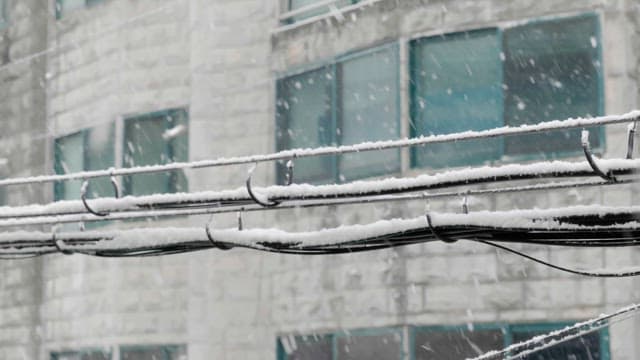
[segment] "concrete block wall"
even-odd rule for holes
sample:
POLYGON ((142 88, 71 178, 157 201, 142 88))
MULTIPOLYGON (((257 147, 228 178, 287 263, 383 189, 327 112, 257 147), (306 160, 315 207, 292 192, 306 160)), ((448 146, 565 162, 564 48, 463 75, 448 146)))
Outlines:
MULTIPOLYGON (((15 274, 0 283, 0 315, 0 349, 0 358, 47 358, 51 351, 139 344, 188 344, 189 359, 275 359, 275 339, 279 335, 409 324, 425 325, 476 322, 537 322, 584 319, 638 300, 636 279, 593 280, 564 275, 485 247, 461 242, 453 245, 434 243, 361 254, 314 257, 288 256, 239 250, 211 251, 149 259, 97 259, 80 256, 50 256, 42 260, 0 263, 1 274, 15 274)), ((191 0, 153 1, 106 0, 55 21, 51 5, 47 11, 46 45, 58 49, 48 54, 42 68, 47 100, 42 132, 50 142, 52 138, 129 115, 187 105, 190 113, 190 160, 196 160, 275 151, 275 73, 389 40, 405 40, 417 34, 474 28, 551 15, 597 11, 603 25, 606 101, 607 113, 623 113, 637 106, 637 72, 640 67, 631 38, 640 28, 634 19, 639 7, 636 1, 453 1, 387 0, 356 10, 342 24, 330 19, 274 35, 278 12, 277 1, 243 0, 191 0), (135 21, 131 18, 149 12, 154 14, 135 21)), ((384 218, 421 216, 426 210, 458 212, 461 199, 445 202, 390 204, 244 214, 246 227, 266 226, 298 231, 369 222, 384 218)), ((634 188, 606 192, 596 190, 471 199, 472 210, 502 210, 517 207, 547 207, 606 201, 627 205, 634 202, 634 188)), ((637 251, 522 248, 532 255, 568 266, 625 266, 638 261, 637 251)), ((190 191, 242 187, 248 167, 188 171, 190 191)), ((629 319, 611 327, 612 359, 634 359, 639 322, 629 319)), ((624 125, 607 132, 607 156, 620 156, 624 125)), ((258 185, 274 183, 273 166, 261 164, 254 178, 258 185)), ((194 217, 162 223, 203 227, 209 217, 194 217)), ((215 227, 235 226, 235 215, 214 217, 215 227)), ((49 193, 31 198, 31 203, 50 198, 49 193)), ((404 177, 419 173, 405 168, 404 177)), ((408 102, 405 83, 402 103, 408 102)), ((44 165, 50 154, 37 159, 44 165)))
MULTIPOLYGON (((225 338, 214 345, 204 341, 192 355, 199 359, 212 354, 222 358, 274 358, 274 341, 278 334, 309 334, 337 330, 408 324, 425 325, 504 322, 508 323, 570 321, 588 318, 638 300, 636 279, 588 279, 562 274, 495 250, 462 242, 454 245, 434 243, 372 253, 311 258, 234 251, 201 255, 213 259, 208 267, 215 277, 223 292, 213 288, 201 295, 200 304, 216 299, 208 308, 210 323, 209 334, 233 334, 243 340, 225 338), (241 279, 249 274, 255 282, 229 282, 234 286, 251 288, 240 300, 224 296, 235 291, 224 286, 228 277, 241 279), (229 319, 219 311, 226 304, 243 308, 250 315, 229 319)), ((390 40, 404 41, 416 35, 485 27, 541 17, 593 12, 601 15, 607 113, 623 113, 635 108, 637 103, 636 56, 629 48, 631 32, 636 27, 628 18, 635 14, 636 2, 616 1, 481 1, 416 1, 385 1, 354 11, 355 16, 346 15, 343 24, 331 19, 273 35, 269 63, 272 75, 390 40)), ((460 199, 447 202, 416 202, 400 205, 379 205, 279 212, 259 218, 251 214, 251 223, 302 231, 347 223, 364 223, 383 218, 420 216, 426 209, 460 212, 460 199)), ((615 189, 581 189, 574 192, 558 191, 514 196, 510 195, 472 199, 472 210, 504 210, 516 208, 549 207, 594 203, 629 205, 633 203, 634 187, 615 189)), ((637 251, 603 250, 545 249, 529 246, 521 248, 526 252, 552 262, 574 267, 596 268, 636 263, 637 251)), ((613 359, 631 359, 637 351, 634 338, 638 324, 637 320, 627 320, 611 327, 611 351, 613 359)), ((607 129, 607 158, 624 155, 625 126, 607 129)), ((236 29, 240 32, 250 13, 245 21, 238 21, 236 29)), ((413 176, 419 171, 408 170, 402 175, 413 176)), ((263 140, 262 151, 273 151, 263 140)), ((268 118, 270 128, 273 132, 273 118, 268 118)), ((227 179, 237 179, 235 172, 227 179)), ((270 21, 271 31, 277 22, 270 21)))
MULTIPOLYGON (((35 175, 44 171, 46 166, 46 148, 47 138, 45 116, 45 91, 42 80, 46 71, 44 59, 26 60, 30 55, 43 50, 46 45, 46 28, 43 24, 47 10, 39 0, 8 0, 6 4, 7 22, 0 27, 0 129, 0 162, 0 177, 35 175)), ((26 260, 2 260, 0 264, 0 344, 0 359, 26 359, 37 358, 41 336, 39 313, 39 306, 41 302, 41 272, 42 262, 39 258, 26 260)), ((38 187, 23 186, 4 189, 6 204, 17 204, 41 201, 47 194, 38 187)))
MULTIPOLYGON (((128 1, 104 0, 93 5, 72 11, 57 19, 53 15, 53 3, 48 18, 48 46, 55 49, 47 55, 47 118, 51 139, 91 127, 111 123, 116 123, 115 147, 120 148, 123 142, 121 131, 123 117, 176 108, 185 108, 190 111, 191 81, 190 63, 191 39, 189 34, 190 4, 185 0, 157 1, 128 1)), ((42 282, 43 299, 40 306, 42 337, 39 358, 48 359, 51 352, 91 349, 104 349, 115 353, 120 346, 135 345, 182 345, 187 343, 189 304, 188 287, 190 255, 141 259, 102 259, 80 256, 50 256, 43 259, 42 282)), ((132 223, 113 223, 112 227, 154 226, 146 221, 132 223)))

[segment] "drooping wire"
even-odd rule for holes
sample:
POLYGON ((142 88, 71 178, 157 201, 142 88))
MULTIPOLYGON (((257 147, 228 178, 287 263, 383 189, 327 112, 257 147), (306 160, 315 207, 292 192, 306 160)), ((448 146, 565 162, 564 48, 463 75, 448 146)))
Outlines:
POLYGON ((621 272, 594 272, 583 270, 577 270, 554 264, 548 262, 508 247, 488 241, 482 240, 473 240, 473 241, 491 246, 511 253, 548 267, 561 271, 578 275, 593 277, 605 278, 626 277, 631 277, 640 275, 640 270, 621 272))

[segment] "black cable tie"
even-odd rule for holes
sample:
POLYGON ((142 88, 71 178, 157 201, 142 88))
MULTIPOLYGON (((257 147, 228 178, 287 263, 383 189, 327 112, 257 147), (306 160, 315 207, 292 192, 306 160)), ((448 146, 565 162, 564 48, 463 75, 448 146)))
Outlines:
POLYGON ((435 228, 432 224, 431 218, 429 214, 427 212, 426 217, 428 225, 428 226, 435 238, 446 243, 454 243, 458 241, 457 239, 454 239, 443 236, 437 232, 435 228))

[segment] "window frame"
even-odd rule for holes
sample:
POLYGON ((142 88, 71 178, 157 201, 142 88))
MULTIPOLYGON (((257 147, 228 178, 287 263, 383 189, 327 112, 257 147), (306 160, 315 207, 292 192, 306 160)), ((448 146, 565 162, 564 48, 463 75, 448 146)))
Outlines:
MULTIPOLYGON (((105 354, 105 349, 93 348, 88 348, 84 349, 76 350, 52 351, 50 353, 50 360, 58 360, 64 356, 69 356, 80 355, 78 356, 86 355, 90 355, 98 353, 105 354)), ((109 360, 114 360, 114 354, 113 350, 109 347, 106 358, 109 360)))
MULTIPOLYGON (((342 330, 309 335, 292 335, 297 339, 305 337, 320 337, 329 338, 332 351, 331 357, 333 360, 337 360, 338 354, 338 339, 353 336, 374 336, 390 334, 397 334, 401 337, 399 359, 405 359, 405 353, 406 345, 411 336, 411 330, 409 333, 409 338, 407 338, 406 326, 388 326, 390 327, 366 328, 362 328, 351 330, 342 330)), ((286 352, 284 347, 280 339, 290 335, 283 334, 276 337, 276 360, 289 360, 289 356, 286 352)))
MULTIPOLYGON (((356 335, 373 335, 388 334, 396 332, 401 335, 401 358, 411 360, 416 359, 416 335, 420 332, 449 332, 463 330, 469 330, 469 324, 441 324, 437 325, 418 325, 392 326, 373 328, 362 328, 351 330, 325 331, 314 334, 280 334, 276 336, 276 360, 290 360, 280 339, 293 336, 297 339, 308 337, 326 337, 330 338, 332 351, 331 358, 337 360, 337 340, 341 337, 356 335)), ((527 322, 506 323, 502 322, 490 323, 472 323, 473 330, 500 330, 503 334, 503 349, 513 344, 513 333, 520 332, 537 331, 546 333, 574 325, 580 320, 574 321, 527 322)), ((611 360, 611 355, 609 326, 594 331, 599 334, 599 342, 600 360, 611 360)))
POLYGON ((163 354, 163 359, 157 359, 160 360, 172 360, 171 355, 183 349, 184 349, 184 353, 188 355, 187 349, 188 349, 186 345, 182 344, 148 344, 144 345, 123 345, 119 346, 119 356, 120 360, 124 360, 123 354, 127 351, 131 351, 160 350, 163 354))
MULTIPOLYGON (((391 50, 396 64, 394 71, 396 91, 395 98, 396 108, 393 113, 398 139, 401 135, 402 123, 401 115, 402 109, 402 99, 401 94, 402 90, 401 57, 400 53, 401 49, 400 42, 396 40, 377 43, 365 48, 351 51, 326 59, 306 64, 284 72, 276 73, 275 89, 276 101, 282 97, 283 92, 281 84, 290 78, 325 69, 329 69, 332 75, 330 88, 331 122, 331 142, 337 146, 343 146, 341 136, 336 136, 336 129, 343 129, 343 120, 342 97, 340 84, 342 80, 342 64, 351 60, 370 55, 377 52, 391 50)), ((385 170, 342 180, 340 174, 340 161, 338 156, 331 156, 331 175, 326 178, 305 180, 315 183, 316 181, 325 182, 343 183, 355 180, 386 175, 392 173, 402 173, 401 161, 402 155, 400 149, 395 149, 398 153, 398 167, 393 171, 385 170)), ((282 146, 278 139, 279 130, 289 129, 291 120, 288 116, 283 119, 284 128, 280 128, 278 117, 278 107, 277 104, 274 108, 274 120, 275 124, 274 139, 275 151, 281 151, 291 148, 282 146)), ((285 167, 281 164, 276 163, 276 180, 278 184, 284 184, 285 167)))
MULTIPOLYGON (((547 22, 593 18, 595 25, 595 33, 597 38, 596 59, 600 66, 596 69, 598 98, 597 111, 593 116, 600 116, 606 113, 605 104, 604 68, 602 34, 602 18, 598 13, 590 11, 571 15, 565 15, 545 16, 527 20, 514 25, 502 26, 498 23, 492 26, 447 32, 445 35, 468 32, 484 31, 496 28, 496 34, 501 53, 504 54, 504 33, 505 29, 538 24, 543 24, 547 22)), ((409 127, 410 137, 427 136, 419 133, 415 125, 418 113, 417 109, 419 105, 417 101, 417 87, 413 77, 419 70, 416 65, 416 44, 431 38, 443 36, 435 33, 427 35, 423 34, 412 37, 408 40, 408 67, 409 91, 408 95, 409 109, 409 127)), ((465 166, 476 166, 484 163, 525 162, 543 159, 552 160, 583 156, 583 152, 579 143, 576 143, 575 150, 565 151, 554 151, 546 152, 542 155, 534 153, 518 154, 506 154, 504 141, 501 141, 500 149, 501 155, 496 159, 490 159, 475 161, 465 166)), ((591 132, 598 131, 597 137, 599 141, 598 146, 593 147, 593 152, 601 154, 606 151, 606 133, 603 127, 591 128, 591 132)), ((411 147, 410 152, 410 169, 422 169, 431 167, 418 164, 416 155, 417 147, 411 147)), ((502 116, 502 126, 507 126, 505 119, 505 94, 503 89, 502 102, 500 112, 502 116)), ((504 61, 501 61, 501 81, 504 86, 504 61)))
MULTIPOLYGON (((130 168, 126 164, 125 158, 128 154, 127 150, 127 137, 126 126, 128 121, 143 121, 161 117, 165 118, 177 113, 184 112, 187 129, 187 162, 189 159, 189 153, 188 149, 189 143, 189 128, 190 116, 188 107, 180 107, 178 108, 172 108, 134 115, 123 116, 122 121, 121 156, 121 168, 130 168)), ((136 175, 122 176, 122 190, 123 196, 132 195, 139 196, 131 192, 131 177, 136 175)), ((171 181, 167 179, 163 193, 176 193, 176 182, 171 181)), ((170 141, 166 141, 164 148, 164 154, 168 160, 173 157, 173 150, 170 141)), ((185 185, 187 187, 179 192, 188 192, 188 179, 185 173, 185 185)), ((182 170, 177 170, 169 173, 168 179, 176 177, 174 175, 182 170)), ((164 119, 164 129, 169 130, 169 122, 164 119)))

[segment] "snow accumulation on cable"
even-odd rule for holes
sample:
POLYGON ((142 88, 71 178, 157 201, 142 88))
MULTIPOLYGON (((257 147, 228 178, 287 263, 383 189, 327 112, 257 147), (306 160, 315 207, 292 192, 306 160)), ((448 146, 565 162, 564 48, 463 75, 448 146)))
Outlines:
POLYGON ((505 359, 505 355, 508 355, 506 359, 518 359, 560 343, 571 340, 599 329, 608 325, 609 321, 625 314, 631 313, 636 316, 639 309, 640 305, 636 304, 632 304, 616 311, 610 314, 602 314, 595 318, 574 324, 570 326, 541 335, 535 336, 528 340, 513 344, 501 350, 490 351, 479 356, 468 360, 480 360, 505 359))
MULTIPOLYGON (((299 246, 315 246, 336 245, 356 241, 429 228, 425 216, 408 219, 381 220, 373 223, 362 225, 346 225, 335 228, 306 232, 288 232, 277 229, 225 229, 221 230, 211 229, 212 236, 215 241, 233 244, 240 246, 262 247, 264 243, 274 243, 299 246)), ((570 230, 592 228, 581 225, 561 223, 552 219, 558 217, 588 215, 604 215, 640 212, 640 207, 611 207, 595 206, 578 206, 561 209, 541 210, 530 210, 494 212, 485 211, 466 214, 430 214, 433 227, 453 226, 458 225, 513 229, 570 230)), ((56 239, 63 241, 78 239, 89 239, 100 240, 95 243, 84 245, 72 245, 68 242, 63 246, 67 249, 98 250, 149 247, 157 247, 204 241, 210 241, 203 226, 202 228, 148 228, 127 230, 68 232, 56 233, 56 239)), ((42 241, 52 241, 52 234, 41 232, 9 232, 0 234, 0 245, 9 244, 17 240, 42 241)), ((636 221, 599 228, 640 228, 640 224, 636 221)))
POLYGON ((640 120, 640 110, 635 110, 622 115, 612 115, 590 118, 571 118, 564 120, 547 121, 536 124, 513 127, 508 126, 479 131, 468 131, 457 133, 438 135, 422 136, 417 138, 360 143, 353 145, 346 145, 335 147, 327 147, 285 150, 276 153, 205 160, 185 163, 179 163, 90 171, 58 175, 48 175, 0 180, 0 186, 58 181, 77 179, 86 179, 103 176, 116 176, 167 171, 191 168, 191 169, 279 160, 313 156, 370 151, 430 144, 523 134, 565 129, 586 127, 610 124, 631 122, 640 120))
MULTIPOLYGON (((529 164, 512 164, 495 167, 488 166, 458 169, 430 175, 426 174, 411 178, 390 178, 379 180, 359 181, 343 184, 322 185, 294 184, 287 186, 273 186, 253 189, 262 199, 304 199, 333 198, 346 195, 353 196, 390 192, 415 191, 453 186, 482 181, 488 182, 500 177, 541 177, 575 173, 591 174, 592 170, 588 162, 553 161, 529 164)), ((104 198, 89 200, 90 204, 94 211, 103 212, 131 210, 138 210, 146 206, 166 204, 176 204, 194 202, 219 202, 248 201, 250 198, 245 187, 240 187, 233 190, 197 192, 193 193, 159 194, 138 197, 130 196, 119 198, 104 198)), ((36 204, 16 207, 0 207, 0 218, 49 215, 87 212, 81 200, 70 200, 41 205, 36 204)), ((611 171, 622 171, 640 169, 640 159, 608 159, 598 161, 598 165, 605 173, 611 171)))

